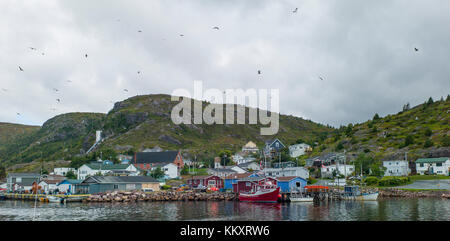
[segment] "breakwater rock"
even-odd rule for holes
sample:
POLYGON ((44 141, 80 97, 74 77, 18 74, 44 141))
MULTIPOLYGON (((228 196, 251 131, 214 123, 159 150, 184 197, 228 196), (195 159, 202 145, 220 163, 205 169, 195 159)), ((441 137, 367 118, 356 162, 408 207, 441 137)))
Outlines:
POLYGON ((82 201, 85 202, 134 202, 157 201, 232 201, 237 200, 236 194, 232 193, 208 193, 186 192, 179 192, 165 191, 149 193, 146 193, 138 191, 116 191, 104 193, 94 194, 87 198, 82 201))
POLYGON ((450 198, 450 191, 448 190, 425 190, 421 191, 421 190, 414 191, 391 188, 388 188, 390 189, 381 189, 380 192, 379 197, 391 197, 412 198, 420 198, 427 197, 450 198))

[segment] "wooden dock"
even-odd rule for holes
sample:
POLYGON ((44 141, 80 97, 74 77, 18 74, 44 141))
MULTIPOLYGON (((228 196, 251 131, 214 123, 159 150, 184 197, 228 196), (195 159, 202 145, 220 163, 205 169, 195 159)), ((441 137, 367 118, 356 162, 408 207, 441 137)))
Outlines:
POLYGON ((24 194, 10 193, 6 193, 2 195, 4 196, 6 200, 20 200, 33 201, 37 200, 43 202, 48 202, 47 196, 52 196, 61 198, 66 202, 82 202, 83 199, 87 198, 91 195, 90 194, 78 195, 55 195, 35 194, 24 194))

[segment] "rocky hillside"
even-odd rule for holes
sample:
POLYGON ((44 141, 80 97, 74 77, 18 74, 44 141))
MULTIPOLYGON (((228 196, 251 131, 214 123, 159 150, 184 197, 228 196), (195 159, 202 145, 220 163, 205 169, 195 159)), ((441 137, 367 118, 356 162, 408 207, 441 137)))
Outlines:
MULTIPOLYGON (((315 141, 319 137, 327 137, 334 129, 297 117, 280 115, 280 132, 274 136, 260 136, 260 130, 263 126, 259 124, 255 125, 246 124, 242 125, 209 125, 205 124, 195 125, 176 125, 172 122, 170 117, 172 109, 179 102, 172 102, 169 95, 146 95, 133 97, 124 101, 116 103, 113 109, 108 114, 88 113, 73 113, 57 116, 47 121, 40 129, 5 146, 6 151, 2 157, 4 163, 8 165, 32 162, 42 157, 46 162, 61 159, 70 160, 76 156, 83 155, 95 141, 95 130, 103 130, 104 141, 94 152, 103 154, 112 150, 116 153, 128 153, 158 146, 167 150, 181 150, 185 153, 212 156, 216 155, 219 150, 226 149, 237 151, 247 142, 251 140, 262 146, 265 140, 273 138, 280 138, 287 144, 293 143, 299 138, 310 141, 315 141)), ((203 102, 203 107, 208 103, 203 102)))
POLYGON ((360 124, 344 126, 340 128, 334 135, 326 140, 315 149, 311 156, 318 155, 329 152, 341 152, 345 150, 350 154, 357 155, 361 153, 366 153, 373 156, 376 160, 399 159, 403 159, 406 151, 410 160, 414 160, 420 157, 435 157, 450 156, 450 97, 445 100, 435 101, 431 99, 422 104, 409 109, 409 104, 404 106, 403 111, 396 114, 380 117, 375 113, 373 119, 360 124))
POLYGON ((0 159, 3 153, 4 155, 5 153, 5 148, 7 144, 13 142, 18 139, 22 138, 22 137, 30 135, 38 131, 41 128, 38 126, 32 126, 16 124, 8 123, 0 123, 0 159))

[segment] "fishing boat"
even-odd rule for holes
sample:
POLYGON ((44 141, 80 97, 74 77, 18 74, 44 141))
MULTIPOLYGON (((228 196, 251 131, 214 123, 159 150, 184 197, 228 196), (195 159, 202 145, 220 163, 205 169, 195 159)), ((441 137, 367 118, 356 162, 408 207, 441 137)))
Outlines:
POLYGON ((47 196, 48 202, 58 203, 62 203, 63 199, 59 197, 53 196, 47 196))
POLYGON ((378 197, 379 193, 380 192, 361 192, 359 188, 359 186, 345 186, 344 189, 344 194, 343 199, 348 200, 370 201, 376 201, 378 197))
POLYGON ((313 197, 307 196, 301 193, 292 193, 289 198, 291 202, 313 202, 313 197))
POLYGON ((279 198, 280 188, 275 185, 272 184, 272 182, 268 181, 260 185, 254 185, 251 191, 247 192, 239 192, 239 201, 248 202, 277 202, 278 198, 279 198))

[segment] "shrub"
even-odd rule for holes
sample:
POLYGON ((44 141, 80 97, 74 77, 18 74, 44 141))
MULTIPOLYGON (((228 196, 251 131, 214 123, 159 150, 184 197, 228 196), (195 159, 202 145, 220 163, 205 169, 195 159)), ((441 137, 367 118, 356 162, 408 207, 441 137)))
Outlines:
POLYGON ((426 140, 424 146, 425 148, 432 147, 434 143, 430 140, 428 140, 430 139, 426 140))
POLYGON ((406 184, 410 181, 409 177, 383 177, 379 182, 379 186, 383 186, 387 187, 392 186, 397 186, 406 184))
POLYGON ((164 190, 168 190, 172 188, 172 186, 170 185, 165 185, 161 186, 161 189, 164 190))
POLYGON ((370 186, 374 186, 378 185, 379 181, 380 180, 376 177, 368 177, 364 180, 366 184, 370 186))

